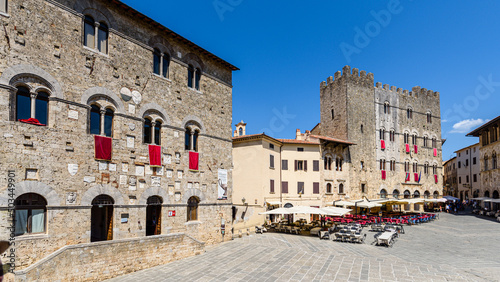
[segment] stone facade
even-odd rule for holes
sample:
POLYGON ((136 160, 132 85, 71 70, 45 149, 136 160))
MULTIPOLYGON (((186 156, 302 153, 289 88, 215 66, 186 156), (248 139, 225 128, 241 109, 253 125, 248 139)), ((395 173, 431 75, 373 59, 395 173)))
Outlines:
MULTIPOLYGON (((498 155, 500 152, 500 138, 499 140, 500 115, 499 117, 494 118, 473 131, 467 134, 467 136, 472 136, 479 137, 480 182, 480 188, 473 190, 473 197, 490 197, 496 199, 500 198, 499 196, 500 190, 499 184, 500 178, 500 167, 498 164, 498 155)), ((500 203, 483 203, 488 208, 496 210, 500 209, 500 203)))
MULTIPOLYGON (((30 193, 39 194, 46 202, 43 214, 43 232, 16 236, 16 269, 24 269, 65 246, 90 243, 93 202, 98 195, 108 195, 112 200, 110 235, 113 240, 142 237, 146 235, 148 200, 153 195, 161 199, 159 234, 186 234, 210 245, 224 240, 220 224, 227 223, 226 230, 230 232, 232 192, 231 120, 232 116, 232 72, 235 67, 120 2, 61 0, 27 1, 8 1, 8 13, 0 14, 2 39, 0 44, 0 172, 3 176, 0 180, 0 235, 2 239, 9 239, 9 201, 30 193), (91 105, 99 105, 102 117, 108 109, 112 111, 112 161, 99 161, 94 158, 94 135, 90 134, 91 105), (40 110, 38 97, 44 92, 48 94, 46 126, 20 122, 17 115, 23 105, 18 92, 21 86, 29 90, 31 97, 31 115, 40 110), (148 146, 143 139, 146 118, 159 124, 162 168, 150 167, 148 146), (108 26, 106 39, 98 49, 84 45, 85 16, 93 17, 97 28, 108 26), (168 71, 161 74, 154 73, 154 49, 160 50, 164 57, 169 57, 168 71), (218 170, 227 170, 228 188, 227 199, 218 200, 218 170), (192 129, 198 137, 196 149, 185 150, 185 128, 192 129), (196 220, 187 221, 187 202, 193 196, 199 201, 196 220), (199 170, 190 170, 188 152, 195 150, 199 153, 199 170), (15 185, 12 191, 7 190, 9 170, 15 185), (189 78, 189 68, 196 69, 189 78), (200 83, 187 84, 189 79, 200 83)), ((102 257, 102 262, 124 259, 117 248, 115 257, 102 257)), ((109 240, 109 248, 112 253, 114 244, 109 240)))
POLYGON ((427 195, 442 195, 441 131, 439 93, 416 86, 410 91, 379 83, 374 86, 374 74, 345 66, 342 73, 339 71, 320 84, 321 116, 320 131, 321 135, 349 140, 357 145, 349 147, 346 160, 351 166, 349 176, 350 182, 344 194, 334 196, 355 199, 366 197, 371 199, 393 194, 415 197, 427 195), (386 171, 386 178, 382 179, 382 171, 386 171), (420 177, 420 181, 415 180, 415 172, 420 177), (385 148, 381 148, 383 139, 385 148), (407 172, 410 178, 407 182, 407 172), (416 137, 413 142, 412 135, 416 137), (395 165, 391 166, 391 160, 395 165), (406 150, 407 145, 410 150, 406 150))
POLYGON ((458 191, 457 165, 457 159, 458 158, 454 157, 449 160, 443 163, 444 177, 443 183, 444 185, 444 195, 456 196, 457 195, 456 191, 458 191))

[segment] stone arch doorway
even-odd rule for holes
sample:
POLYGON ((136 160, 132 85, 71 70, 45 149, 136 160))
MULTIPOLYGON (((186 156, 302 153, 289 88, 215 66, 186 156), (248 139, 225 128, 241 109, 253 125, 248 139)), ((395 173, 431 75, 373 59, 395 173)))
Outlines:
POLYGON ((146 236, 157 235, 161 235, 161 216, 162 204, 163 200, 158 196, 151 196, 147 199, 146 216, 146 236))
POLYGON ((109 195, 102 194, 95 197, 92 202, 91 215, 91 242, 105 241, 113 239, 113 210, 114 200, 109 195))

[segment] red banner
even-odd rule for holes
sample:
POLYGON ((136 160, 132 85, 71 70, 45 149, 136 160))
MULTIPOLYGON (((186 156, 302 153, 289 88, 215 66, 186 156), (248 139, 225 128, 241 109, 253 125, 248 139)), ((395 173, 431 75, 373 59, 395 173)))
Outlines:
POLYGON ((410 180, 410 173, 406 173, 406 175, 405 182, 411 181, 410 180))
POLYGON ((405 144, 406 153, 409 153, 410 151, 410 149, 409 144, 405 144))
POLYGON ((150 166, 155 167, 161 167, 161 146, 155 145, 149 145, 149 156, 150 166))
POLYGON ((387 171, 383 170, 381 172, 382 179, 385 180, 386 178, 386 172, 387 171))
POLYGON ((436 185, 438 182, 438 175, 435 174, 434 176, 435 180, 436 185))
POLYGON ((414 181, 417 182, 418 182, 419 176, 418 178, 418 173, 414 173, 414 181))
POLYGON ((112 138, 102 136, 94 135, 95 147, 95 159, 100 160, 111 160, 112 154, 112 138))
POLYGON ((416 145, 414 145, 414 153, 417 154, 418 152, 418 146, 416 145))
POLYGON ((385 141, 383 140, 381 140, 381 149, 385 149, 385 141))
POLYGON ((46 126, 45 124, 41 124, 37 119, 33 118, 28 118, 30 119, 19 119, 20 122, 31 124, 42 126, 46 126))
POLYGON ((437 155, 437 148, 434 148, 433 151, 433 156, 436 157, 437 155))
POLYGON ((189 169, 192 170, 199 170, 199 153, 190 151, 189 154, 189 169))

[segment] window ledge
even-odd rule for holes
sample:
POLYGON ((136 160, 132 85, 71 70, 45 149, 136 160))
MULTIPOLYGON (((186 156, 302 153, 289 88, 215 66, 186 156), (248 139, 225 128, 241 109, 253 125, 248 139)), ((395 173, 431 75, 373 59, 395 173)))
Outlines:
POLYGON ((98 54, 109 59, 109 54, 103 53, 96 49, 88 47, 89 46, 82 45, 82 47, 86 50, 91 51, 93 53, 98 54))
POLYGON ((19 235, 15 237, 15 241, 35 240, 45 239, 49 238, 49 235, 47 234, 28 234, 26 235, 19 235))
POLYGON ((194 92, 199 94, 203 94, 203 92, 192 87, 187 86, 189 87, 187 88, 194 92))
POLYGON ((269 167, 269 169, 275 170, 275 167, 269 167))
POLYGON ((10 18, 10 15, 8 13, 0 12, 0 16, 7 17, 5 18, 10 18))
POLYGON ((202 224, 202 222, 197 220, 193 221, 189 221, 184 224, 186 225, 198 225, 202 224))
POLYGON ((164 80, 165 80, 170 83, 173 82, 168 78, 163 76, 155 73, 154 72, 152 73, 154 77, 164 80))

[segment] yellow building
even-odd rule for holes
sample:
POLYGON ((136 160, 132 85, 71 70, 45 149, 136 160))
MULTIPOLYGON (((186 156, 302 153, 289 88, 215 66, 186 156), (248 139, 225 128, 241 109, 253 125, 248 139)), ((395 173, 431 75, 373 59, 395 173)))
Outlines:
POLYGON ((263 134, 245 135, 245 124, 241 122, 236 125, 235 136, 233 140, 233 160, 234 164, 233 177, 234 188, 233 197, 233 219, 235 235, 248 233, 253 231, 256 225, 262 225, 266 220, 277 221, 281 219, 272 215, 268 217, 258 214, 279 207, 303 206, 320 207, 332 204, 333 200, 337 200, 345 195, 344 188, 348 179, 348 163, 345 163, 347 148, 351 143, 346 141, 315 135, 308 131, 302 134, 297 128, 296 139, 277 139, 263 134))

